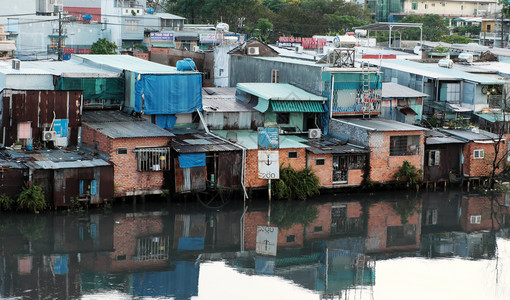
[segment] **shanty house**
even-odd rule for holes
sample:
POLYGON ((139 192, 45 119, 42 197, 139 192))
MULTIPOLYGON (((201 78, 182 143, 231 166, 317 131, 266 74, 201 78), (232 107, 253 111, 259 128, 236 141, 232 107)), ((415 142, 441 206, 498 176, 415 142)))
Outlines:
POLYGON ((462 149, 465 142, 454 137, 440 132, 436 130, 427 130, 425 133, 425 144, 423 181, 427 183, 448 182, 453 182, 461 179, 462 175, 462 149))
POLYGON ((381 107, 381 117, 391 120, 393 120, 409 124, 420 124, 422 119, 423 103, 423 98, 428 96, 426 94, 396 83, 388 82, 382 82, 381 107))
POLYGON ((369 159, 370 171, 369 176, 370 180, 378 182, 390 182, 395 180, 394 176, 402 165, 404 161, 408 161, 418 169, 423 169, 424 135, 424 128, 381 118, 361 119, 351 119, 344 118, 340 119, 331 119, 329 125, 329 132, 347 134, 351 143, 369 148, 370 154, 369 159))
POLYGON ((161 194, 163 189, 169 189, 169 176, 171 167, 170 150, 170 142, 173 134, 141 118, 134 117, 119 111, 87 111, 84 115, 82 134, 82 144, 87 148, 102 155, 114 165, 115 197, 154 194, 161 194))

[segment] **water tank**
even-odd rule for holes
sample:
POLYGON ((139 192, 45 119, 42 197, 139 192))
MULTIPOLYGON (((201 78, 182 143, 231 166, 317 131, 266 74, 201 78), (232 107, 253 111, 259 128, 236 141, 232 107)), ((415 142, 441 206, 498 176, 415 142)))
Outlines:
POLYGON ((216 26, 216 30, 220 32, 228 32, 229 30, 229 25, 225 23, 218 23, 216 26))
POLYGON ((86 14, 82 16, 82 19, 86 21, 90 21, 92 18, 93 17, 89 14, 86 14))
POLYGON ((367 34, 367 30, 360 29, 356 29, 355 31, 355 35, 359 37, 365 37, 367 34))
POLYGON ((192 59, 188 58, 185 58, 187 59, 177 61, 176 66, 178 71, 186 71, 195 70, 195 64, 192 59))
POLYGON ((472 63, 473 61, 473 55, 469 53, 460 53, 458 57, 459 61, 467 62, 468 63, 472 63))
POLYGON ((446 59, 448 58, 439 60, 438 64, 440 67, 451 68, 453 67, 453 61, 450 59, 446 59))
POLYGON ((146 11, 147 14, 153 14, 154 13, 154 9, 152 8, 147 8, 146 11))

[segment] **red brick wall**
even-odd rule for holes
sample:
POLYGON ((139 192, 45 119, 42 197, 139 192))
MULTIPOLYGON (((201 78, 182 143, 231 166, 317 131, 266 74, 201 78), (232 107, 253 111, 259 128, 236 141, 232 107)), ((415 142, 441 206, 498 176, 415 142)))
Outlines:
POLYGON ((326 204, 320 205, 317 206, 318 212, 317 219, 312 223, 307 226, 305 236, 305 240, 322 239, 329 237, 331 233, 331 210, 332 206, 331 202, 326 204), (315 232, 314 229, 318 226, 322 226, 322 231, 315 232))
POLYGON ((387 238, 387 228, 390 226, 402 226, 401 219, 400 217, 394 209, 395 202, 378 202, 369 207, 369 217, 367 226, 368 230, 368 234, 365 243, 365 248, 367 253, 384 252, 390 251, 407 250, 419 249, 420 241, 420 214, 416 212, 416 213, 408 218, 408 224, 416 225, 417 229, 416 244, 412 245, 389 247, 386 246, 387 238))
POLYGON ((321 187, 332 187, 332 154, 315 154, 307 151, 307 166, 311 167, 319 178, 321 187), (325 159, 325 165, 316 165, 316 159, 325 159))
POLYGON ((359 169, 354 169, 352 170, 348 170, 348 184, 351 185, 361 185, 361 184, 363 180, 363 170, 359 169))
POLYGON ((168 55, 168 48, 161 48, 153 47, 150 49, 150 53, 153 54, 157 54, 168 55))
POLYGON ((504 195, 498 195, 495 200, 492 209, 491 206, 491 201, 488 196, 484 196, 474 197, 474 196, 463 198, 461 204, 461 213, 462 213, 460 222, 461 226, 465 232, 470 232, 482 230, 490 230, 493 223, 495 231, 499 229, 498 221, 496 219, 492 223, 491 217, 491 213, 494 212, 496 217, 501 222, 502 215, 508 215, 507 207, 500 208, 497 203, 504 203, 504 195), (480 224, 471 224, 471 216, 481 216, 480 224))
POLYGON ((141 172, 137 171, 137 166, 136 153, 132 151, 137 147, 158 147, 167 145, 170 141, 170 137, 150 137, 112 139, 96 131, 83 124, 82 133, 82 143, 90 147, 94 148, 94 142, 98 142, 98 150, 104 153, 110 157, 110 161, 114 164, 114 174, 115 196, 123 196, 127 192, 137 190, 145 191, 153 189, 161 189, 163 182, 163 172, 141 172), (127 148, 127 154, 117 154, 117 148, 127 148))
POLYGON ((381 132, 375 132, 369 133, 369 146, 371 151, 370 158, 370 179, 379 182, 390 182, 395 180, 394 175, 405 160, 409 161, 413 165, 419 169, 423 169, 424 138, 422 131, 410 131, 402 132, 396 131, 394 132, 389 132, 385 133, 381 132), (418 155, 404 156, 390 156, 390 136, 398 136, 401 135, 420 135, 420 149, 418 155))
MULTIPOLYGON (((267 212, 248 212, 245 216, 245 234, 244 238, 246 250, 255 250, 256 246, 257 226, 259 225, 263 226, 267 226, 267 212)), ((277 247, 291 248, 294 247, 302 247, 304 240, 304 230, 302 225, 298 224, 287 230, 278 230, 278 236, 277 247), (291 243, 287 243, 286 239, 288 235, 295 235, 295 241, 291 243)), ((276 225, 271 224, 272 227, 276 225)))
MULTIPOLYGON (((258 179, 258 151, 260 151, 256 149, 254 150, 248 150, 246 153, 246 187, 262 187, 267 186, 267 179, 258 179)), ((303 170, 306 166, 306 148, 291 148, 289 149, 279 149, 279 162, 280 166, 283 162, 285 167, 290 164, 295 170, 303 170), (288 158, 288 152, 298 152, 298 158, 288 158)))
POLYGON ((135 57, 146 60, 148 61, 150 57, 150 54, 149 53, 139 52, 134 52, 133 55, 135 57))
MULTIPOLYGON (((495 155, 494 148, 494 144, 486 144, 470 142, 464 145, 463 150, 464 159, 463 170, 464 174, 470 177, 480 177, 489 176, 492 170, 492 163, 494 159, 495 155), (484 149, 484 158, 474 158, 474 150, 481 150, 484 149)), ((505 154, 506 150, 506 143, 500 145, 500 152, 499 157, 505 154)), ((500 168, 496 170, 497 175, 502 169, 500 168)))

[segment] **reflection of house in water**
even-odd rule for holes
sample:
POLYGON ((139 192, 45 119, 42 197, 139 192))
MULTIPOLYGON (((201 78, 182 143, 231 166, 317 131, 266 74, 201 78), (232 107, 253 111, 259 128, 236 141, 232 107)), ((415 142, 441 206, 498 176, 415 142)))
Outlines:
POLYGON ((480 231, 469 233, 461 232, 448 232, 424 234, 422 238, 421 253, 429 257, 444 256, 459 256, 465 258, 473 258, 492 257, 495 252, 495 241, 490 240, 496 238, 488 231, 480 231))

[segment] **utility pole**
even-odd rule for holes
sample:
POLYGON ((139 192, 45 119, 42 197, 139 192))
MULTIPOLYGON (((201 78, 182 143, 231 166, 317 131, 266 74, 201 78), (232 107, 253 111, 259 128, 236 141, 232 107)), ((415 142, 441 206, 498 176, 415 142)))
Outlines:
POLYGON ((58 14, 59 15, 58 24, 58 50, 57 48, 58 54, 58 61, 62 61, 62 42, 63 26, 62 17, 62 13, 60 10, 58 14))
POLYGON ((502 10, 501 15, 501 48, 504 48, 504 14, 502 10))

